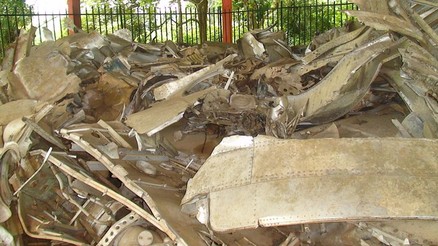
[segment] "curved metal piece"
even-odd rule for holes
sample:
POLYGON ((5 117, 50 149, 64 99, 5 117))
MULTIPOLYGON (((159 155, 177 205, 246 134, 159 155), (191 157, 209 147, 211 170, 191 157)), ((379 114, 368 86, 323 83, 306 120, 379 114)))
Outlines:
POLYGON ((280 140, 267 136, 249 137, 236 136, 224 139, 190 182, 182 204, 189 205, 199 197, 209 194, 210 225, 214 231, 228 231, 241 229, 309 223, 336 222, 356 220, 410 219, 438 220, 438 202, 434 195, 438 190, 438 156, 435 151, 438 147, 438 139, 398 139, 394 138, 376 139, 371 138, 359 139, 332 139, 280 140), (228 168, 222 168, 225 162, 228 168))
POLYGON ((111 245, 112 241, 126 228, 130 226, 136 222, 141 218, 137 213, 133 212, 132 212, 127 215, 112 225, 106 233, 101 239, 97 245, 98 246, 106 246, 111 245))
POLYGON ((304 109, 302 121, 306 121, 314 123, 325 123, 330 122, 342 116, 348 112, 361 100, 368 90, 371 83, 377 75, 380 69, 382 62, 389 57, 398 56, 397 48, 399 43, 394 43, 386 34, 378 39, 354 51, 342 58, 333 70, 318 84, 302 94, 295 96, 288 96, 289 108, 293 113, 299 113, 304 109))

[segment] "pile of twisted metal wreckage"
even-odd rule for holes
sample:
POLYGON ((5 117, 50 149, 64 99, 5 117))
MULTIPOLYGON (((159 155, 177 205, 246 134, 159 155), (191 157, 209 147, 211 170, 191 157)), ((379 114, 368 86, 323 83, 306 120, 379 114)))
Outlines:
POLYGON ((3 245, 379 245, 438 245, 438 33, 438 5, 435 1, 375 0, 354 0, 360 10, 346 12, 357 20, 317 36, 306 48, 287 47, 283 33, 263 30, 246 33, 236 45, 208 44, 198 47, 179 47, 171 42, 160 44, 141 44, 133 42, 125 29, 106 36, 95 33, 82 33, 32 46, 35 28, 22 33, 3 59, 0 75, 1 90, 0 121, 2 136, 1 160, 0 239, 3 245))

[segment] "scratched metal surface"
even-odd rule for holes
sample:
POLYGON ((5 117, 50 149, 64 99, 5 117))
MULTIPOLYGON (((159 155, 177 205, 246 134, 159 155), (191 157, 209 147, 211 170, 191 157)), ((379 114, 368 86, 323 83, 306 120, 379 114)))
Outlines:
MULTIPOLYGON (((222 151, 215 151, 198 173, 190 182, 183 203, 200 194, 210 194, 210 224, 215 231, 227 231, 238 229, 315 222, 328 222, 352 220, 366 220, 399 218, 410 219, 438 219, 438 200, 435 195, 438 191, 438 140, 424 139, 398 139, 394 138, 284 140, 262 136, 253 139, 252 144, 241 148, 236 147, 226 148, 222 151), (244 153, 245 158, 236 158, 237 152, 244 153)), ((233 141, 242 141, 237 137, 233 141)))

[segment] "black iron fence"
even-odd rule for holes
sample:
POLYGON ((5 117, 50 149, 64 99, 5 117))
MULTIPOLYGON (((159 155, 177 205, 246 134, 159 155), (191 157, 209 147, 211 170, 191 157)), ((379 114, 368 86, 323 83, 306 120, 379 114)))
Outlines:
MULTIPOLYGON (((185 8, 182 12, 174 8, 148 8, 144 7, 134 8, 126 8, 122 6, 110 7, 105 6, 82 9, 80 15, 82 24, 81 29, 88 32, 93 30, 103 34, 108 34, 120 29, 127 29, 131 31, 133 40, 140 43, 161 42, 168 40, 191 45, 200 43, 200 37, 198 19, 198 11, 194 8, 185 8)), ((285 6, 281 4, 276 8, 266 8, 254 9, 244 8, 236 9, 231 12, 232 18, 232 38, 234 42, 249 30, 270 28, 274 31, 281 30, 285 31, 287 42, 291 45, 303 45, 309 42, 314 35, 334 27, 343 25, 349 18, 341 11, 356 8, 354 4, 349 3, 345 0, 327 0, 323 2, 314 1, 314 4, 297 4, 295 0, 291 5, 285 6)), ((40 43, 51 36, 56 39, 69 35, 67 28, 72 26, 68 13, 36 13, 30 9, 12 9, 2 8, 0 15, 0 57, 4 56, 6 46, 15 40, 19 29, 28 28, 32 25, 37 27, 35 43, 40 43)), ((222 19, 224 14, 220 8, 210 8, 207 13, 207 41, 218 42, 223 42, 222 30, 223 26, 222 19)))

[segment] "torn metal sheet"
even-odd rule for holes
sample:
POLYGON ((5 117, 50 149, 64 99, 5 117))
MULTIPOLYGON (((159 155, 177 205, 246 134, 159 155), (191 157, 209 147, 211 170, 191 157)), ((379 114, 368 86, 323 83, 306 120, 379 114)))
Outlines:
POLYGON ((408 42, 407 46, 399 49, 402 57, 403 63, 401 70, 403 72, 412 79, 412 86, 416 87, 420 93, 421 90, 422 92, 438 102, 438 60, 431 54, 427 50, 416 44, 412 42, 408 42))
POLYGON ((69 59, 56 48, 58 46, 46 44, 47 46, 43 49, 37 49, 32 52, 30 56, 24 58, 17 62, 14 72, 18 79, 16 80, 10 81, 9 88, 10 97, 17 99, 30 99, 53 102, 58 100, 70 93, 78 93, 80 80, 75 74, 67 74, 67 67, 69 63, 69 59))
POLYGON ((190 106, 194 105, 199 99, 203 97, 207 94, 214 91, 214 88, 210 88, 205 90, 194 93, 186 96, 180 97, 172 97, 172 98, 155 104, 150 108, 128 116, 126 123, 129 126, 135 129, 138 133, 142 134, 145 133, 149 136, 151 136, 170 125, 180 120, 183 116, 184 111, 190 106))
POLYGON ((308 121, 316 123, 325 123, 336 119, 348 112, 359 102, 368 90, 371 83, 376 77, 384 60, 393 58, 398 56, 397 49, 397 45, 386 36, 382 37, 369 44, 357 49, 344 57, 322 81, 307 91, 297 96, 289 96, 288 99, 292 112, 298 113, 304 108, 302 121, 308 121))
POLYGON ((215 64, 209 66, 189 75, 182 78, 178 80, 167 83, 155 89, 154 90, 154 96, 156 100, 166 99, 172 96, 181 96, 188 89, 194 86, 195 84, 219 74, 223 74, 225 71, 224 64, 233 60, 237 55, 233 54, 228 56, 222 60, 215 64))
POLYGON ((262 59, 265 49, 264 45, 255 38, 253 34, 249 33, 245 33, 241 39, 240 39, 239 43, 243 52, 243 55, 248 58, 255 57, 259 59, 262 59))
POLYGON ((384 15, 372 12, 358 11, 351 10, 347 10, 346 13, 352 16, 356 17, 367 25, 372 27, 378 30, 389 31, 389 30, 397 32, 414 38, 421 41, 425 41, 422 33, 414 26, 409 22, 401 18, 395 16, 389 15, 384 15))
POLYGON ((331 49, 339 46, 343 44, 351 41, 356 38, 363 33, 366 29, 366 27, 361 27, 356 30, 349 32, 334 39, 320 46, 311 52, 301 59, 304 64, 308 64, 331 49))
POLYGON ((91 49, 96 48, 100 49, 105 46, 109 45, 109 42, 102 37, 103 36, 96 32, 85 33, 87 32, 79 32, 74 35, 65 37, 58 40, 55 43, 59 46, 64 43, 68 43, 70 47, 80 49, 91 49))
POLYGON ((427 138, 438 138, 438 106, 437 102, 426 95, 420 93, 412 86, 410 84, 412 80, 401 77, 399 71, 395 71, 391 69, 385 69, 381 72, 399 92, 400 95, 407 105, 411 111, 416 113, 423 123, 423 127, 422 132, 423 136, 427 138))
POLYGON ((438 190, 438 156, 436 152, 438 141, 425 139, 332 139, 280 140, 263 136, 255 137, 234 136, 225 139, 214 151, 211 156, 188 184, 187 192, 183 200, 183 204, 190 203, 199 196, 209 195, 210 224, 213 230, 226 231, 239 229, 307 223, 354 220, 411 219, 438 220, 438 205, 434 195, 438 190))
POLYGON ((34 114, 36 110, 36 107, 39 101, 27 99, 21 99, 23 100, 12 101, 2 105, 0 105, 0 124, 1 126, 5 126, 10 122, 15 119, 20 118, 20 119, 24 116, 28 116, 34 114))
POLYGON ((108 72, 102 75, 97 83, 88 86, 85 94, 82 99, 82 107, 87 114, 93 116, 97 119, 107 120, 109 121, 118 119, 122 113, 123 109, 130 103, 130 96, 132 91, 137 87, 125 81, 123 76, 117 73, 108 72))

